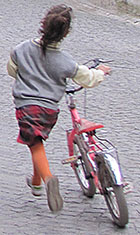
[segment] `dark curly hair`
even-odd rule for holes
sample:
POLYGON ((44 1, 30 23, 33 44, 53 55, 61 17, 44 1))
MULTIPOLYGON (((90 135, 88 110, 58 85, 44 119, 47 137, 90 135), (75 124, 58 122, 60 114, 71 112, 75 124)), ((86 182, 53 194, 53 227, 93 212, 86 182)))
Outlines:
POLYGON ((42 20, 41 22, 41 26, 39 30, 39 32, 41 35, 40 43, 42 50, 42 51, 45 56, 47 45, 54 42, 58 42, 62 40, 68 33, 70 29, 71 25, 72 13, 72 8, 65 5, 59 5, 55 6, 50 9, 42 20))

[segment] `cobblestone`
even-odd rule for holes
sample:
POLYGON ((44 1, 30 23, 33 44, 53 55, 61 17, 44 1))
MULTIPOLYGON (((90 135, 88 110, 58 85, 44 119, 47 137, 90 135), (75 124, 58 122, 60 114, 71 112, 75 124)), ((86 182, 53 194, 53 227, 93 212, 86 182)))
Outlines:
MULTIPOLYGON (((64 47, 72 54, 79 63, 83 63, 89 59, 98 57, 105 59, 113 59, 112 68, 112 75, 105 80, 98 88, 87 90, 87 115, 89 119, 103 123, 107 132, 103 133, 117 146, 124 175, 126 179, 132 183, 134 188, 131 194, 126 195, 129 211, 129 223, 125 229, 119 229, 112 223, 111 218, 103 198, 97 194, 94 199, 88 199, 83 196, 72 170, 69 166, 65 166, 61 165, 61 160, 67 157, 68 153, 66 142, 66 135, 64 129, 70 128, 70 120, 64 98, 60 104, 61 112, 58 122, 45 146, 52 172, 59 176, 61 191, 64 198, 64 208, 59 214, 52 214, 47 207, 45 191, 43 197, 39 199, 34 198, 31 194, 25 182, 25 176, 32 171, 31 159, 27 148, 16 143, 16 138, 18 133, 18 129, 14 112, 15 112, 11 93, 13 80, 7 76, 6 65, 10 51, 14 46, 25 39, 35 37, 38 29, 40 20, 44 14, 45 10, 48 6, 61 3, 61 1, 47 0, 35 1, 31 0, 27 1, 23 0, 0 0, 0 21, 1 27, 0 42, 0 62, 1 108, 0 123, 1 127, 0 148, 0 177, 1 181, 0 200, 0 234, 13 235, 21 234, 30 235, 68 234, 85 235, 99 235, 104 234, 123 235, 140 234, 140 192, 139 143, 140 137, 139 133, 140 129, 140 81, 139 77, 140 71, 140 42, 139 44, 140 33, 139 22, 135 23, 134 19, 130 17, 121 17, 108 10, 98 9, 92 2, 71 0, 70 4, 74 9, 75 17, 72 31, 64 43, 64 47)), ((77 102, 80 108, 81 116, 83 112, 84 92, 80 92, 77 96, 77 102)), ((66 0, 62 3, 70 3, 66 0)))

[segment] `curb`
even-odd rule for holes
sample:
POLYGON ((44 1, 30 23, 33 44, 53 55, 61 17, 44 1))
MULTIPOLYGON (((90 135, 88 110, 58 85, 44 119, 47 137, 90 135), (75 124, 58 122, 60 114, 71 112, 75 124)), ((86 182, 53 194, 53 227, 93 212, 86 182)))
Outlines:
POLYGON ((140 15, 140 0, 115 0, 116 4, 120 10, 131 14, 137 16, 135 17, 139 17, 140 15))
POLYGON ((119 2, 122 2, 132 6, 133 5, 135 7, 140 7, 140 0, 122 0, 119 2))
POLYGON ((134 5, 135 7, 139 6, 140 8, 140 1, 138 0, 127 0, 127 3, 130 4, 134 5))

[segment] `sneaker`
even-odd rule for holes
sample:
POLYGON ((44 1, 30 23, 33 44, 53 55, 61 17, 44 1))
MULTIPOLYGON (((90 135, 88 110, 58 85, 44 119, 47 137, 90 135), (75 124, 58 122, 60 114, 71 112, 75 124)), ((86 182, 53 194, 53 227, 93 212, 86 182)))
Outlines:
POLYGON ((27 185, 31 188, 32 194, 35 196, 41 196, 42 194, 42 186, 41 185, 37 186, 38 185, 32 185, 32 176, 28 176, 26 179, 26 181, 27 185))
POLYGON ((59 192, 59 182, 57 177, 53 176, 48 178, 47 177, 46 184, 46 188, 48 203, 48 205, 51 211, 55 212, 61 210, 63 206, 63 200, 59 192))

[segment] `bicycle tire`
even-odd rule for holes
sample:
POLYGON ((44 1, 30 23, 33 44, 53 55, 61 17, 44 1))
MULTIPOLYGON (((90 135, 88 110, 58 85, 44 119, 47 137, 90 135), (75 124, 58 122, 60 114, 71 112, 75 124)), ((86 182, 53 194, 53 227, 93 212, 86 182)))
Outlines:
POLYGON ((73 167, 73 169, 74 171, 79 184, 85 196, 89 197, 93 197, 96 192, 96 188, 94 183, 94 179, 92 178, 90 174, 91 170, 92 170, 89 162, 87 158, 86 151, 82 150, 84 149, 84 144, 85 144, 83 139, 79 137, 78 135, 76 139, 73 143, 74 150, 74 154, 78 160, 74 162, 73 167))
POLYGON ((126 200, 123 192, 123 188, 122 185, 115 185, 112 178, 112 173, 107 163, 103 164, 104 165, 100 164, 99 169, 99 178, 103 191, 103 195, 105 199, 107 206, 115 224, 119 226, 120 227, 125 227, 125 226, 128 222, 128 210, 126 200))

